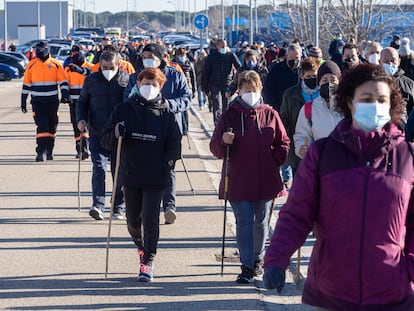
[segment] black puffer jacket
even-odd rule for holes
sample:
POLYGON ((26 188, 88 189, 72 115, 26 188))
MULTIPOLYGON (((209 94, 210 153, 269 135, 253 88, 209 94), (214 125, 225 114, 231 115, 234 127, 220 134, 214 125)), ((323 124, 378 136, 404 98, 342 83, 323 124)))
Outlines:
POLYGON ((163 188, 167 185, 169 178, 168 172, 174 168, 175 161, 181 158, 181 134, 174 113, 169 111, 164 100, 160 97, 152 101, 147 101, 141 97, 135 94, 129 99, 128 103, 121 104, 116 106, 109 120, 105 126, 104 133, 101 142, 104 147, 109 150, 113 150, 116 146, 117 142, 114 132, 114 128, 118 122, 124 121, 126 133, 122 143, 120 162, 120 180, 123 185, 136 187, 155 188, 163 188))
POLYGON ((207 57, 202 77, 202 88, 204 92, 211 91, 211 87, 215 87, 226 88, 231 84, 233 77, 233 68, 237 70, 241 65, 236 55, 230 51, 225 54, 221 54, 217 50, 213 50, 207 57))
POLYGON ((78 123, 81 120, 87 120, 89 132, 91 136, 98 136, 102 135, 102 131, 105 124, 108 120, 113 110, 116 105, 123 102, 123 98, 124 90, 128 84, 129 74, 123 71, 118 71, 117 75, 109 81, 105 78, 100 70, 99 71, 91 74, 86 78, 76 107, 76 119, 78 123))
POLYGON ((284 91, 293 86, 297 85, 300 81, 300 75, 299 68, 293 70, 288 67, 286 59, 285 61, 275 64, 270 71, 265 81, 263 88, 262 94, 265 102, 271 106, 278 111, 280 111, 280 107, 282 103, 283 95, 284 91))
POLYGON ((408 116, 411 112, 413 110, 414 102, 414 81, 408 77, 402 69, 398 69, 398 71, 392 76, 396 79, 397 83, 400 88, 402 97, 403 97, 405 109, 403 117, 403 121, 406 122, 408 116))

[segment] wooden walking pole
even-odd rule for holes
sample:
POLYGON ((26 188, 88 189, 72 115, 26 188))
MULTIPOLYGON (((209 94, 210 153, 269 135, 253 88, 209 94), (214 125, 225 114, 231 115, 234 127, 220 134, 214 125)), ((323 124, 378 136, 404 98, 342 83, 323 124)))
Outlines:
POLYGON ((82 151, 82 150, 83 132, 80 133, 79 151, 78 170, 77 189, 78 187, 78 211, 81 212, 81 203, 80 186, 80 181, 81 169, 82 151))
POLYGON ((111 230, 112 217, 114 209, 115 202, 115 198, 117 185, 119 172, 120 160, 122 141, 123 136, 119 136, 118 139, 116 157, 116 162, 114 176, 113 188, 112 190, 111 203, 109 221, 106 252, 106 263, 105 274, 105 278, 107 278, 108 271, 109 253, 110 240, 111 230))

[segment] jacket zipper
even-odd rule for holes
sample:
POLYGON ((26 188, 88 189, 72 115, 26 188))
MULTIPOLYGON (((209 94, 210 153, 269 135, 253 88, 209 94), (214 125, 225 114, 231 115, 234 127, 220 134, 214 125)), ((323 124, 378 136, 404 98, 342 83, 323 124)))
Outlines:
POLYGON ((367 161, 365 166, 367 170, 367 174, 365 179, 364 200, 362 219, 361 232, 360 240, 359 265, 359 303, 361 306, 362 302, 362 294, 363 296, 362 289, 362 261, 364 249, 364 234, 366 215, 367 195, 368 183, 370 163, 371 162, 367 161))

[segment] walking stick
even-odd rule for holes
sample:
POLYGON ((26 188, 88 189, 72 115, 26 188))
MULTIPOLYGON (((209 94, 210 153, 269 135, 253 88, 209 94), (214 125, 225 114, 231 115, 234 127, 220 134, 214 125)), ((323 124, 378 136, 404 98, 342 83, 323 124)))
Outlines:
POLYGON ((196 195, 195 191, 192 185, 188 172, 186 168, 184 160, 182 156, 181 157, 182 164, 188 180, 189 184, 191 188, 191 190, 194 196, 196 195))
MULTIPOLYGON (((223 277, 224 263, 225 238, 226 224, 227 203, 228 199, 227 200, 228 192, 228 179, 229 175, 230 149, 231 145, 228 144, 226 147, 225 171, 225 175, 224 194, 224 215, 223 230, 222 241, 221 262, 221 277, 223 277)), ((227 132, 228 132, 232 133, 233 129, 228 127, 227 132)))
POLYGON ((80 177, 82 154, 82 144, 83 132, 81 132, 80 135, 79 152, 78 169, 78 178, 77 182, 78 192, 78 211, 81 212, 81 204, 80 187, 80 177))
POLYGON ((108 233, 107 239, 106 254, 106 261, 105 278, 107 278, 108 271, 109 251, 110 240, 111 228, 112 218, 115 202, 115 197, 118 179, 119 168, 120 162, 120 158, 122 142, 122 136, 120 136, 119 135, 117 144, 116 161, 115 169, 113 186, 111 200, 111 204, 109 220, 108 233))

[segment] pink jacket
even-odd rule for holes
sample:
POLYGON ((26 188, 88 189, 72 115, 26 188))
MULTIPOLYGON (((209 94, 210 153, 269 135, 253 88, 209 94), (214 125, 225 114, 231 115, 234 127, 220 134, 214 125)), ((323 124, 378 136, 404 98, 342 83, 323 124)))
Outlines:
POLYGON ((276 266, 285 270, 294 251, 302 245, 310 231, 314 230, 316 239, 309 265, 308 275, 303 293, 303 301, 308 304, 338 311, 359 310, 414 310, 413 282, 414 278, 414 234, 413 157, 401 131, 394 125, 390 123, 385 126, 382 132, 373 136, 369 141, 365 153, 361 151, 359 138, 356 130, 352 130, 350 120, 342 120, 328 138, 322 139, 310 145, 309 150, 299 167, 286 204, 282 207, 271 244, 265 256, 265 269, 276 266))

